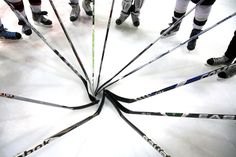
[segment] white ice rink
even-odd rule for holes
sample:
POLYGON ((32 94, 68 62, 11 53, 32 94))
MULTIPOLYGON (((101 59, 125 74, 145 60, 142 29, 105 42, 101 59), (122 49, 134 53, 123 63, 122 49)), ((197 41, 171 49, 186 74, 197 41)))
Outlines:
MULTIPOLYGON (((54 53, 34 32, 30 37, 23 35, 23 39, 18 41, 0 41, 0 91, 24 97, 70 106, 83 105, 90 102, 82 82, 54 53)), ((118 95, 130 98, 135 98, 141 96, 204 73, 216 68, 205 65, 207 58, 222 56, 226 50, 236 28, 236 17, 234 17, 200 36, 195 51, 188 52, 185 45, 179 48, 126 78, 107 88, 118 95)), ((119 116, 110 101, 106 99, 102 113, 95 118, 52 142, 41 149, 31 154, 32 157, 162 157, 159 153, 124 121, 119 116)), ((198 119, 136 115, 126 115, 129 120, 147 135, 151 139, 173 157, 236 157, 236 122, 231 120, 198 119)), ((97 109, 98 105, 85 109, 75 111, 8 99, 0 97, 0 157, 12 157, 18 153, 43 142, 43 140, 93 114, 97 109)), ((175 4, 175 0, 146 0, 142 9, 140 17, 141 21, 139 28, 134 28, 130 17, 123 25, 116 26, 115 21, 119 16, 121 8, 121 0, 116 0, 106 47, 100 82, 103 83, 117 72, 140 52, 159 37, 159 33, 162 29, 167 27, 172 17, 175 4)), ((221 80, 215 75, 208 78, 132 104, 122 103, 128 108, 134 110, 162 112, 217 113, 222 114, 236 114, 236 76, 226 80, 221 80)), ((92 18, 88 17, 82 9, 80 19, 73 23, 69 21, 70 7, 67 0, 54 0, 55 5, 66 28, 72 40, 90 78, 92 74, 92 18)), ((43 0, 42 9, 49 12, 48 16, 53 22, 53 28, 44 28, 33 24, 28 1, 24 0, 26 12, 30 21, 37 30, 41 32, 49 43, 56 49, 83 75, 82 71, 64 34, 48 0, 43 0)), ((188 39, 192 28, 194 11, 184 19, 178 33, 174 36, 160 40, 147 51, 119 76, 121 76, 188 39)), ((95 29, 95 73, 97 78, 112 0, 96 1, 95 9, 96 14, 95 29)), ((209 27, 236 11, 236 0, 217 0, 213 7, 209 18, 204 28, 209 27)), ((10 30, 21 31, 21 27, 17 25, 17 18, 5 3, 0 1, 0 14, 4 26, 10 30)), ((189 4, 188 10, 194 7, 193 2, 189 4)))

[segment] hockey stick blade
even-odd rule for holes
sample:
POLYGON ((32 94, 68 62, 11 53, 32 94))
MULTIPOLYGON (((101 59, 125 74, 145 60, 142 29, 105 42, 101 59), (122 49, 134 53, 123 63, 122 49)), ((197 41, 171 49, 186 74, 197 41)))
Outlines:
POLYGON ((103 107, 104 103, 105 96, 103 93, 102 101, 101 99, 100 104, 97 110, 93 115, 89 116, 86 118, 80 121, 65 129, 44 140, 43 141, 43 142, 22 152, 17 154, 17 155, 13 156, 16 157, 25 157, 37 151, 43 147, 47 145, 56 139, 57 139, 66 134, 82 125, 95 117, 99 115, 103 107))
MULTIPOLYGON (((128 114, 146 115, 157 116, 177 117, 192 118, 210 119, 230 120, 236 120, 236 115, 226 114, 218 114, 200 113, 183 113, 165 112, 156 112, 138 111, 134 111, 129 109, 125 107, 120 103, 117 100, 116 106, 122 111, 128 114)), ((110 93, 108 94, 113 94, 111 93, 110 93)))
POLYGON ((170 157, 170 155, 169 155, 159 146, 149 138, 138 128, 130 121, 125 117, 119 109, 117 105, 117 101, 113 96, 108 93, 110 92, 107 92, 107 94, 105 90, 106 95, 106 96, 111 102, 115 108, 122 119, 131 127, 146 141, 156 150, 164 157, 170 157))
POLYGON ((0 97, 8 98, 9 99, 13 99, 26 102, 34 103, 48 106, 62 108, 66 109, 77 110, 89 107, 94 105, 98 103, 98 100, 92 102, 84 105, 78 106, 67 106, 54 103, 42 101, 41 100, 37 100, 28 98, 15 95, 7 93, 0 92, 0 97))

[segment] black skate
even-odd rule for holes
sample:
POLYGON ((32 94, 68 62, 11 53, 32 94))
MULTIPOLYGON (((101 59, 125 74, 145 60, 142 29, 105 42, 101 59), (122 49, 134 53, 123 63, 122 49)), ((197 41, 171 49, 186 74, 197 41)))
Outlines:
MULTIPOLYGON (((187 49, 191 51, 192 50, 194 50, 196 46, 196 42, 198 38, 197 36, 196 38, 195 38, 189 42, 188 41, 187 48, 187 49)), ((190 35, 190 38, 200 33, 202 30, 197 29, 193 29, 190 35)))
POLYGON ((133 23, 134 26, 137 27, 140 25, 139 14, 139 12, 131 12, 131 16, 133 23))
POLYGON ((88 16, 92 16, 93 14, 90 4, 92 1, 90 0, 83 0, 82 5, 83 8, 85 12, 88 16))
POLYGON ((160 34, 161 35, 164 37, 168 37, 177 34, 175 33, 179 30, 181 23, 176 24, 174 27, 167 32, 166 31, 177 21, 173 16, 172 19, 172 23, 169 23, 169 27, 161 31, 160 34))
POLYGON ((80 12, 80 7, 78 3, 68 3, 71 5, 72 9, 70 15, 70 21, 72 21, 72 22, 77 20, 79 16, 80 12))
POLYGON ((50 27, 52 26, 52 21, 44 17, 44 15, 47 15, 48 14, 47 11, 43 11, 36 13, 32 12, 34 22, 39 25, 50 27))
MULTIPOLYGON (((236 65, 231 66, 229 69, 228 69, 219 73, 218 72, 218 77, 221 78, 225 79, 228 78, 229 78, 236 74, 236 65)), ((236 63, 235 61, 234 63, 236 63)))
POLYGON ((134 9, 134 5, 133 5, 129 8, 128 12, 121 11, 120 17, 116 20, 116 24, 119 25, 120 25, 128 18, 131 13, 131 11, 135 10, 134 9))
MULTIPOLYGON (((22 33, 23 33, 28 36, 32 34, 32 30, 31 29, 23 20, 19 20, 18 25, 22 25, 22 33)), ((26 19, 27 21, 27 18, 26 19)))
POLYGON ((116 24, 119 25, 120 25, 127 19, 130 14, 131 13, 126 13, 122 11, 119 18, 116 20, 116 24))
POLYGON ((132 5, 129 10, 129 11, 131 14, 131 18, 134 26, 137 27, 140 25, 140 21, 139 18, 140 12, 139 11, 135 11, 135 7, 136 6, 132 5))
POLYGON ((225 56, 221 56, 223 57, 213 58, 211 58, 207 60, 207 64, 212 66, 221 65, 230 65, 233 61, 233 59, 231 59, 225 56))
POLYGON ((17 32, 6 31, 8 30, 5 28, 4 27, 2 24, 0 27, 0 38, 5 39, 16 40, 21 38, 21 34, 17 32))

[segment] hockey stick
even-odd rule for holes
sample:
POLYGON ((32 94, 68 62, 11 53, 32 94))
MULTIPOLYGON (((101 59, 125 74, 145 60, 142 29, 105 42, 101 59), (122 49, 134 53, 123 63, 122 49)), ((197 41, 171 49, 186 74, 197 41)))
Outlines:
POLYGON ((20 153, 19 153, 13 157, 25 157, 29 155, 43 147, 47 145, 53 141, 68 133, 73 130, 77 128, 83 124, 87 122, 100 114, 101 111, 104 104, 104 99, 105 97, 103 93, 102 101, 101 99, 100 105, 97 110, 94 114, 80 121, 65 129, 55 134, 44 140, 39 144, 28 149, 20 153))
POLYGON ((107 41, 110 27, 110 25, 112 17, 113 10, 114 6, 115 0, 112 0, 112 4, 111 6, 110 13, 108 21, 106 33, 104 42, 102 55, 99 69, 98 78, 97 85, 95 90, 95 94, 99 86, 100 81, 100 77, 103 63, 104 57, 106 46, 107 41))
POLYGON ((83 78, 75 68, 62 56, 56 49, 51 46, 39 31, 33 27, 19 11, 15 9, 13 5, 7 1, 5 0, 4 0, 9 6, 13 12, 29 26, 39 37, 56 55, 73 71, 81 80, 85 86, 86 88, 86 90, 91 101, 95 101, 97 99, 94 96, 89 93, 87 81, 83 78))
POLYGON ((92 23, 92 86, 94 93, 95 91, 94 83, 95 71, 95 0, 92 1, 93 6, 92 23))
POLYGON ((192 40, 196 39, 197 38, 201 35, 205 33, 215 27, 227 20, 231 18, 236 15, 236 12, 234 12, 234 13, 228 16, 222 20, 218 22, 210 27, 202 31, 198 34, 181 43, 175 47, 160 55, 156 57, 152 60, 148 62, 143 65, 142 65, 130 72, 116 80, 108 84, 100 90, 101 92, 101 90, 106 88, 119 81, 123 79, 137 71, 152 63, 157 60, 168 54, 172 52, 178 48, 192 40))
POLYGON ((176 88, 192 83, 209 77, 214 75, 222 71, 224 71, 228 69, 233 66, 236 66, 236 63, 235 63, 228 66, 224 66, 211 71, 205 73, 191 78, 175 84, 173 85, 171 85, 160 90, 156 91, 153 92, 139 97, 133 99, 127 98, 122 97, 114 94, 113 95, 116 99, 123 102, 130 103, 136 102, 150 97, 163 93, 176 88))
MULTIPOLYGON (((122 111, 128 114, 146 115, 159 116, 176 117, 196 118, 207 119, 214 119, 231 120, 236 120, 236 115, 224 114, 218 114, 200 113, 184 113, 166 112, 156 112, 138 111, 134 111, 129 109, 125 107, 120 103, 117 100, 116 106, 122 111)), ((114 97, 116 97, 109 91, 105 91, 108 93, 114 97)))
POLYGON ((49 0, 50 3, 57 18, 60 24, 67 39, 71 47, 78 62, 79 63, 82 70, 86 78, 89 83, 90 87, 91 85, 91 83, 88 76, 86 71, 80 58, 74 46, 74 45, 71 40, 67 32, 61 19, 55 6, 52 0, 49 0))
POLYGON ((118 102, 117 101, 113 96, 108 93, 106 93, 106 96, 111 102, 116 109, 122 119, 131 127, 145 140, 156 150, 164 157, 169 157, 171 156, 167 154, 161 147, 156 144, 149 138, 138 128, 130 121, 125 117, 119 109, 117 105, 118 102))
POLYGON ((12 99, 18 100, 26 102, 34 103, 43 105, 55 107, 67 109, 76 110, 86 108, 94 105, 98 103, 98 100, 92 102, 81 106, 68 106, 52 103, 39 100, 32 99, 28 98, 15 95, 7 93, 0 92, 0 97, 2 97, 12 99))
MULTIPOLYGON (((158 41, 164 36, 170 32, 176 25, 180 23, 183 19, 184 18, 193 11, 196 7, 196 6, 201 4, 204 0, 202 0, 198 2, 195 6, 179 19, 174 23, 165 31, 164 30, 163 34, 160 34, 162 35, 158 37, 155 41, 150 44, 143 50, 137 55, 127 64, 118 72, 112 77, 107 81, 100 86, 97 91, 99 92, 100 90, 101 89, 107 84, 111 81, 117 76, 124 70, 132 63, 136 60, 150 48, 158 41)), ((97 94, 95 91, 95 95, 97 94)))

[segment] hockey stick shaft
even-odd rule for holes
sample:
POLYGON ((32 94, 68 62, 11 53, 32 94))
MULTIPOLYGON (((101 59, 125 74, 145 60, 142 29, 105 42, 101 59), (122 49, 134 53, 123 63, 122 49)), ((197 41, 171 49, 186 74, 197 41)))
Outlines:
MULTIPOLYGON (((208 119, 214 119, 231 120, 236 120, 236 115, 226 114, 218 114, 200 113, 185 113, 167 112, 156 112, 138 111, 134 111, 127 108, 122 105, 117 101, 116 106, 122 111, 128 114, 146 115, 157 116, 177 117, 195 118, 208 119)), ((111 95, 113 94, 111 92, 107 92, 111 95)))
POLYGON ((12 99, 18 100, 26 102, 34 103, 48 106, 61 108, 75 110, 81 109, 89 107, 98 103, 98 100, 95 101, 87 104, 86 105, 78 106, 67 106, 54 103, 47 102, 39 100, 32 99, 28 98, 15 95, 7 93, 0 92, 0 97, 2 97, 12 99))
POLYGON ((95 71, 95 0, 92 1, 93 6, 92 19, 92 86, 94 93, 95 91, 94 83, 95 71))
POLYGON ((236 63, 228 66, 224 66, 211 71, 205 73, 191 78, 175 84, 169 86, 157 91, 155 91, 149 94, 132 99, 121 97, 117 95, 114 95, 116 99, 123 102, 130 103, 136 102, 150 97, 163 93, 174 89, 191 83, 207 78, 216 74, 222 71, 224 71, 228 69, 233 66, 236 66, 236 63))
POLYGON ((50 3, 57 18, 60 24, 67 39, 71 47, 78 62, 79 63, 82 70, 84 74, 90 85, 91 85, 89 78, 82 62, 75 48, 75 47, 68 34, 60 17, 56 8, 52 0, 49 0, 50 3))
MULTIPOLYGON (((179 19, 174 23, 165 31, 164 30, 163 34, 160 34, 162 35, 158 37, 155 41, 150 44, 143 50, 137 55, 127 64, 118 72, 112 77, 100 86, 97 91, 99 92, 100 90, 101 89, 111 81, 117 76, 131 64, 136 60, 150 48, 158 41, 169 32, 177 25, 189 14, 196 8, 196 6, 200 5, 204 0, 202 0, 198 2, 195 6, 179 19)), ((96 93, 95 94, 96 96, 96 93)))
POLYGON ((107 26, 105 38, 103 48, 103 50, 100 63, 99 71, 98 75, 97 86, 95 90, 95 94, 98 88, 100 83, 100 79, 102 68, 104 58, 106 47, 108 36, 110 28, 110 25, 112 17, 113 11, 115 0, 112 0, 112 4, 111 6, 110 13, 107 26))
POLYGON ((111 102, 116 109, 122 119, 130 126, 145 140, 156 150, 164 157, 170 157, 170 155, 169 155, 159 146, 149 138, 137 127, 130 121, 124 116, 117 106, 117 102, 113 96, 108 93, 106 93, 106 96, 111 102))
POLYGON ((142 65, 130 72, 116 80, 108 84, 103 88, 101 89, 104 89, 123 79, 137 71, 143 68, 157 60, 172 52, 183 45, 197 38, 201 35, 205 33, 215 27, 229 19, 236 15, 236 12, 234 12, 234 13, 228 16, 222 20, 218 22, 210 27, 202 31, 198 34, 181 43, 175 47, 160 55, 156 57, 152 60, 142 65))
POLYGON ((94 114, 86 118, 81 121, 80 121, 65 129, 55 134, 44 140, 39 144, 24 151, 20 153, 19 153, 13 157, 25 157, 33 153, 34 152, 38 151, 39 149, 47 145, 53 141, 61 137, 66 134, 82 125, 95 117, 99 115, 102 109, 104 102, 104 98, 105 98, 103 94, 103 97, 100 103, 100 105, 97 110, 94 114))
POLYGON ((39 37, 57 56, 74 72, 81 80, 85 86, 86 88, 86 90, 91 101, 95 101, 97 99, 89 93, 87 81, 83 78, 75 68, 62 56, 56 49, 51 46, 39 31, 33 27, 19 11, 15 9, 13 5, 9 2, 5 0, 4 0, 9 6, 16 15, 17 16, 25 22, 39 37))

